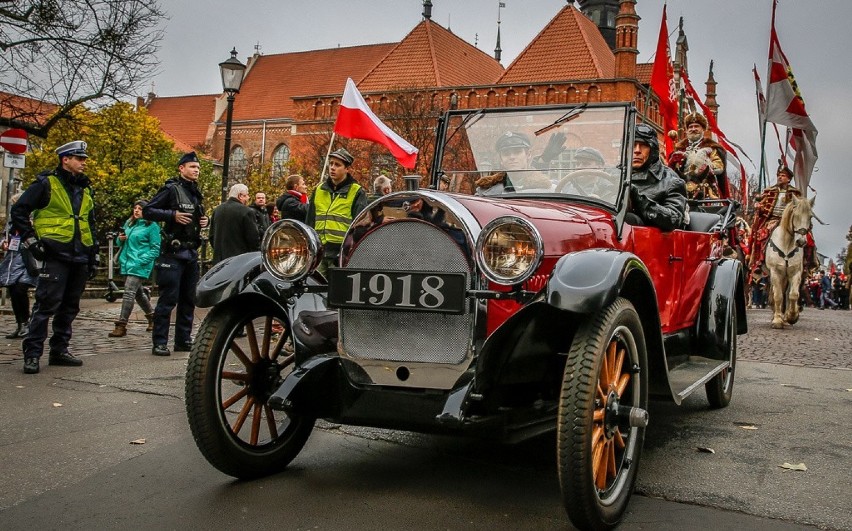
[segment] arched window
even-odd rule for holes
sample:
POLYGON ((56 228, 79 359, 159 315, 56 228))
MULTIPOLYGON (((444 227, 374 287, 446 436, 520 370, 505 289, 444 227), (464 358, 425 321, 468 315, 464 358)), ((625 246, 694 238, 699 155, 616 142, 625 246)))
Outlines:
POLYGON ((491 108, 496 106, 497 94, 495 91, 491 90, 487 93, 487 108, 491 108))
POLYGON ((556 102, 556 98, 557 94, 556 89, 553 87, 549 87, 546 92, 546 103, 550 104, 556 102))
POLYGON ((317 100, 314 104, 313 109, 313 117, 315 120, 321 118, 322 114, 323 103, 321 100, 317 100))
POLYGON ((509 89, 506 94, 506 106, 516 106, 516 94, 515 90, 511 89, 509 89))
POLYGON ((536 93, 535 89, 531 88, 527 90, 526 94, 526 98, 525 105, 529 106, 537 104, 536 103, 536 93))
POLYGON ((247 162, 245 151, 241 146, 237 146, 232 149, 229 164, 229 179, 235 182, 241 182, 246 178, 247 162))
POLYGON ((568 88, 566 92, 567 94, 566 98, 568 103, 578 103, 579 99, 577 88, 572 86, 568 88))
POLYGON ((284 176, 286 172, 288 163, 290 156, 290 148, 285 144, 281 144, 274 150, 272 160, 272 176, 274 179, 278 179, 284 176))
POLYGON ((601 102, 601 96, 599 87, 593 85, 589 87, 587 94, 588 94, 587 101, 590 102, 601 102))
POLYGON ((467 108, 469 108, 473 109, 478 107, 478 95, 476 91, 471 91, 468 93, 467 100, 467 108))

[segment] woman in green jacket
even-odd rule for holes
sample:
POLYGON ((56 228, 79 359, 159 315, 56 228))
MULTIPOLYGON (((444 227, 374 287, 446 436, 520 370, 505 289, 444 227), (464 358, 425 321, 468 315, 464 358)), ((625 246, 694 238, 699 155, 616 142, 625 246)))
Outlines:
POLYGON ((132 215, 125 223, 116 240, 119 249, 118 259, 121 274, 125 276, 124 294, 119 318, 115 323, 115 329, 109 333, 109 337, 125 337, 127 322, 136 301, 145 313, 148 323, 147 331, 151 331, 153 326, 153 310, 150 300, 150 291, 141 284, 150 277, 155 261, 160 253, 161 238, 159 225, 154 222, 142 219, 142 211, 148 201, 140 200, 134 203, 132 215))

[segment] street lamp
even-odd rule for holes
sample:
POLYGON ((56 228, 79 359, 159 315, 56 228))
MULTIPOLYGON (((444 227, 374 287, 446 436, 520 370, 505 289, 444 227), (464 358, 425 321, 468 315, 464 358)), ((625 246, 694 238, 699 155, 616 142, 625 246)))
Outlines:
POLYGON ((226 126, 225 133, 224 154, 222 174, 222 186, 221 201, 225 203, 228 193, 228 182, 233 106, 234 99, 240 88, 246 68, 237 58, 237 52, 234 47, 231 52, 231 57, 219 64, 222 79, 223 89, 228 94, 227 99, 226 126))

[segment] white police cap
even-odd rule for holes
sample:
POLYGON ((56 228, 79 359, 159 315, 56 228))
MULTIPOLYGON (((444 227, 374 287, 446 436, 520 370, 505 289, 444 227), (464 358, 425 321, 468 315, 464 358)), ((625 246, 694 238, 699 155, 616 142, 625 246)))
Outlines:
POLYGON ((59 157, 73 156, 85 158, 89 158, 86 152, 87 144, 85 141, 72 141, 57 148, 55 151, 59 157))

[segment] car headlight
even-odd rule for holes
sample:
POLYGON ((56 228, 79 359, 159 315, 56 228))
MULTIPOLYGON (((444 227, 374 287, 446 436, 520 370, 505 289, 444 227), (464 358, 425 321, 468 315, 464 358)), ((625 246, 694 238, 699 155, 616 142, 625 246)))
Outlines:
POLYGON ((543 254, 542 240, 536 228, 526 220, 514 217, 501 217, 490 222, 483 229, 477 242, 476 251, 476 260, 485 277, 498 284, 509 285, 521 283, 528 279, 539 267, 543 254))
POLYGON ((272 274, 279 279, 291 282, 299 281, 315 270, 319 262, 322 248, 320 240, 315 230, 301 222, 293 220, 280 220, 269 227, 264 235, 261 247, 261 254, 264 267, 272 274))

